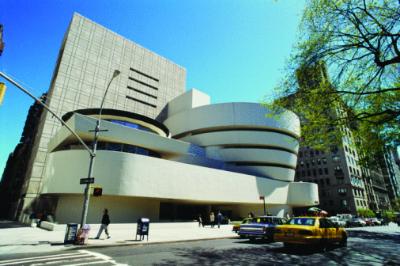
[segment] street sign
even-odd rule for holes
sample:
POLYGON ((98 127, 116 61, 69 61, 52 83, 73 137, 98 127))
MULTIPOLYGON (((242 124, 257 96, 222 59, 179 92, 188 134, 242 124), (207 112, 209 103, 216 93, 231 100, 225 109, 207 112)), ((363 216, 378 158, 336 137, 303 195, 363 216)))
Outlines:
POLYGON ((260 200, 264 200, 265 198, 265 196, 260 196, 259 198, 260 200))
POLYGON ((81 178, 80 180, 80 184, 90 184, 94 183, 95 178, 93 177, 89 178, 81 178))

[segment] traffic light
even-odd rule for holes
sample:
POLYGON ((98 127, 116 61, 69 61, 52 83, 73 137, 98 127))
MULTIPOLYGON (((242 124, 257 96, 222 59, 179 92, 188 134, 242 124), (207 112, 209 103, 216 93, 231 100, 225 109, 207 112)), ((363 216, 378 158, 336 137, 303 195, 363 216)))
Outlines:
POLYGON ((6 88, 6 87, 5 83, 0 82, 0 105, 1 105, 5 94, 6 88))
POLYGON ((98 197, 98 196, 102 196, 102 188, 100 187, 94 187, 93 190, 93 196, 98 197))

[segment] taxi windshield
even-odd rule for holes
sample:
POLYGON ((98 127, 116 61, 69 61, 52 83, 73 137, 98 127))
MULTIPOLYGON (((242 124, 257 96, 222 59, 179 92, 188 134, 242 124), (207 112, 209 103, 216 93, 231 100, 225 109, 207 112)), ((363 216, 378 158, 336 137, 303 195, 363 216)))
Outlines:
POLYGON ((273 223, 273 219, 270 217, 255 217, 257 218, 253 218, 252 222, 255 223, 266 223, 271 224, 273 223))
POLYGON ((315 219, 313 218, 293 218, 289 220, 287 224, 294 225, 298 225, 313 226, 315 223, 315 219))

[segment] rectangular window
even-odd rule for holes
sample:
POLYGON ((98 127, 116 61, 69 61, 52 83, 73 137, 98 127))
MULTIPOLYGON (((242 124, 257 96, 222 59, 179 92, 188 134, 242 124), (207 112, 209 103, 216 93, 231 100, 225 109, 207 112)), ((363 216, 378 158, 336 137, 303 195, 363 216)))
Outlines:
POLYGON ((320 168, 317 170, 319 171, 319 175, 322 175, 323 173, 322 169, 320 168))
POLYGON ((157 106, 153 104, 149 103, 146 102, 132 97, 130 96, 126 96, 126 98, 137 102, 141 103, 145 105, 150 106, 154 108, 158 107, 157 106))
POLYGON ((329 174, 328 169, 329 168, 324 168, 324 172, 327 176, 329 174))
POLYGON ((157 82, 159 82, 159 79, 156 78, 142 72, 138 70, 131 68, 130 69, 131 71, 136 72, 136 73, 148 78, 153 80, 157 82))
POLYGON ((127 88, 134 91, 144 95, 148 96, 152 98, 157 99, 157 96, 153 95, 148 93, 132 87, 131 86, 127 86, 127 88))
POLYGON ((158 88, 154 86, 139 80, 131 77, 129 77, 129 79, 134 81, 147 87, 151 88, 155 90, 158 90, 158 88))

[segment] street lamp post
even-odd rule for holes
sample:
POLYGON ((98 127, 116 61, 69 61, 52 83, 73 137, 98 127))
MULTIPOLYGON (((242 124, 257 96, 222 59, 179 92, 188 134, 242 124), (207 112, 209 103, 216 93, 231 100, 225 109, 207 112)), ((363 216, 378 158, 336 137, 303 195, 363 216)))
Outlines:
MULTIPOLYGON (((88 175, 88 179, 92 178, 93 170, 96 154, 98 138, 100 130, 101 117, 104 103, 107 94, 112 81, 116 77, 120 74, 120 70, 115 70, 112 77, 107 86, 104 94, 102 100, 99 112, 99 114, 94 131, 94 137, 93 142, 92 149, 90 153, 90 158, 88 175)), ((86 222, 88 211, 90 196, 90 184, 91 183, 87 182, 85 187, 84 196, 84 200, 81 219, 80 227, 82 228, 85 223, 86 225, 86 222)))

